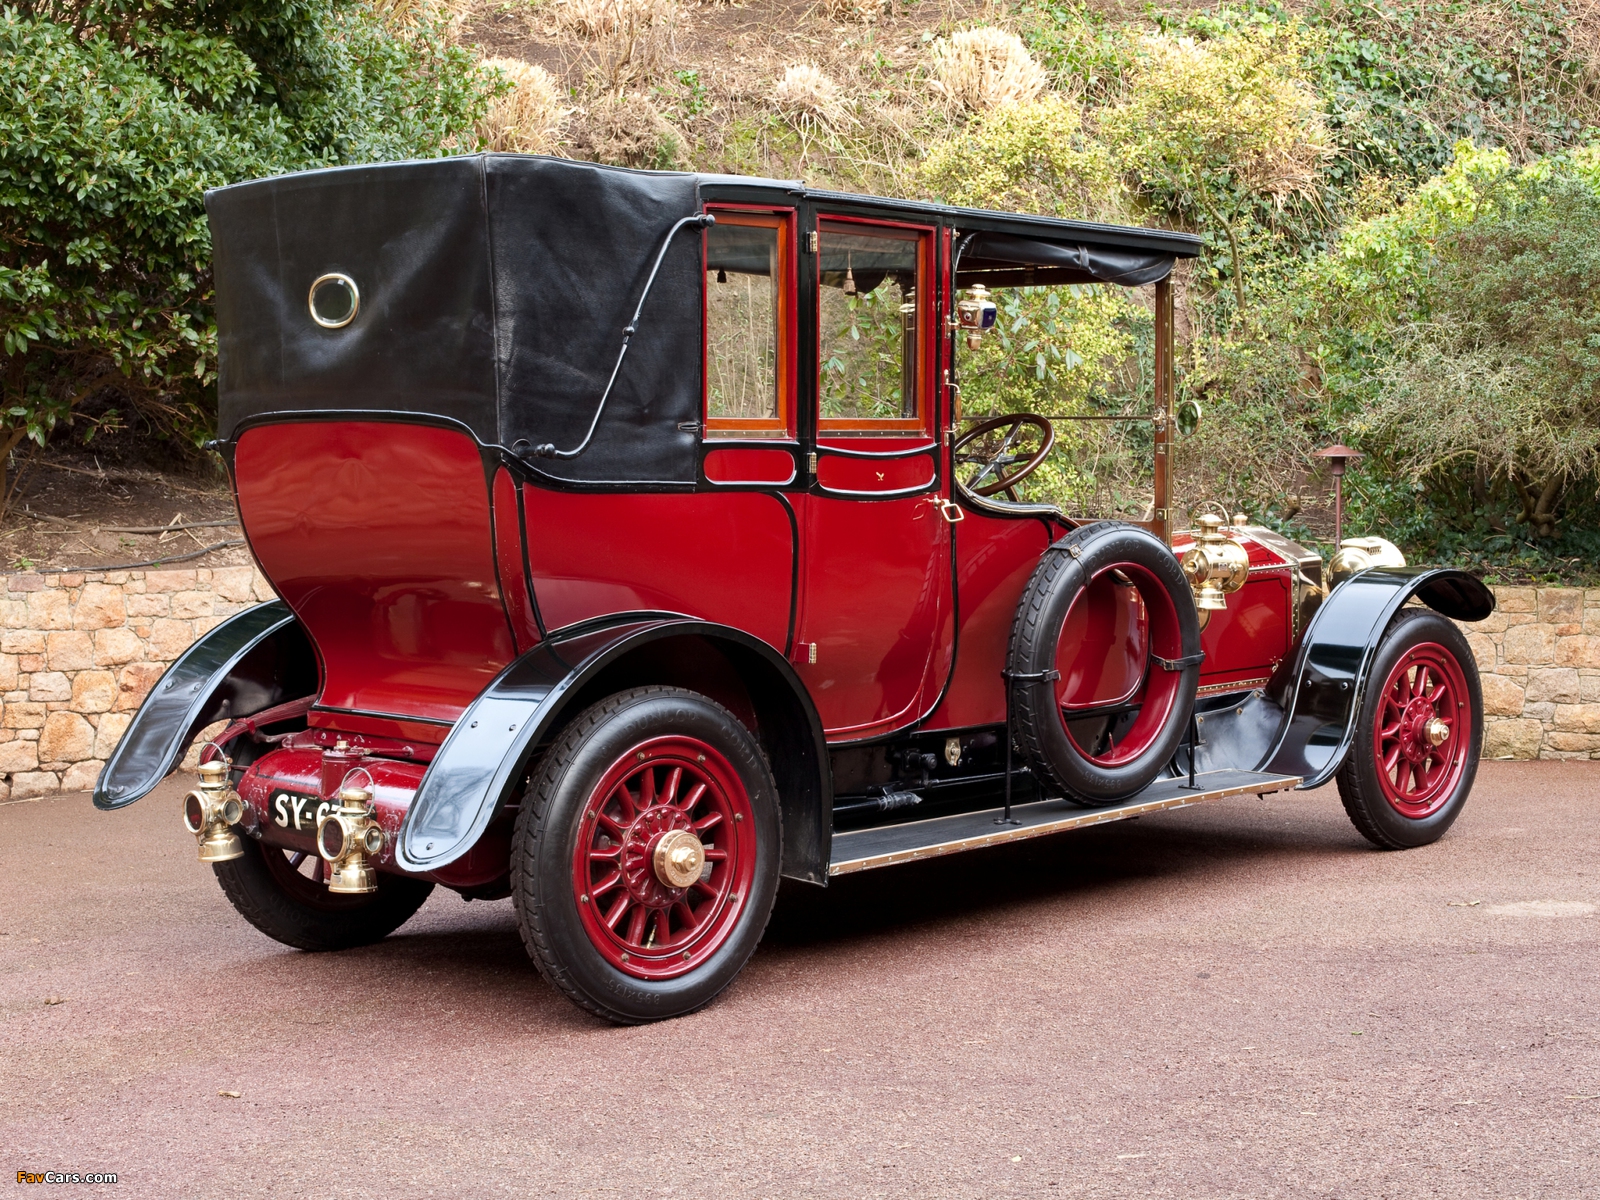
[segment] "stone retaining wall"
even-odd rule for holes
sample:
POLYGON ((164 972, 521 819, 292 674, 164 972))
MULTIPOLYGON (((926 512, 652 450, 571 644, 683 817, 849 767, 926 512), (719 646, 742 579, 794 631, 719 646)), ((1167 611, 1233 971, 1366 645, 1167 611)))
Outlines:
POLYGON ((1487 621, 1462 626, 1475 653, 1480 671, 1486 712, 1484 758, 1600 758, 1600 589, 1496 588, 1497 610, 1487 621))
MULTIPOLYGON (((28 573, 7 575, 0 605, 0 799, 22 798, 59 790, 88 790, 145 695, 166 668, 192 641, 230 615, 274 595, 266 580, 251 567, 46 575, 28 573)), ((1463 626, 1481 669, 1487 718, 1484 757, 1600 759, 1600 590, 1499 588, 1497 612, 1486 622, 1463 626)))
POLYGON ((0 608, 0 799, 19 798, 55 791, 89 789, 146 694, 167 667, 192 641, 228 616, 274 595, 265 579, 250 566, 211 569, 133 571, 50 575, 27 573, 6 575, 0 608))

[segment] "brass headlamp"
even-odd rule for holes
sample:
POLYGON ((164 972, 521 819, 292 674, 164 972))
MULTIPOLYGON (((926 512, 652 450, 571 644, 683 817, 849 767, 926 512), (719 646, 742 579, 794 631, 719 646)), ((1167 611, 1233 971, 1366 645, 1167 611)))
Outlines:
POLYGON ((244 852, 239 836, 233 827, 244 819, 245 807, 240 796, 231 786, 228 776, 231 765, 227 758, 217 758, 198 765, 199 785, 184 796, 182 811, 185 827, 197 837, 200 861, 214 863, 240 858, 244 852))
POLYGON ((1194 545, 1182 558, 1182 567, 1191 584, 1202 629, 1208 621, 1211 612, 1226 609, 1226 596, 1242 588, 1249 577, 1249 556, 1243 545, 1222 533, 1223 518, 1212 513, 1198 517, 1199 528, 1193 533, 1194 545))
POLYGON ((991 299, 988 289, 983 284, 976 284, 966 290, 965 294, 956 304, 957 323, 966 335, 968 349, 977 350, 981 347, 984 334, 994 327, 997 319, 997 307, 991 299))
POLYGON ((1407 565, 1404 555, 1393 543, 1381 537, 1368 536, 1343 539, 1337 552, 1333 555, 1328 568, 1328 580, 1330 589, 1359 572, 1380 567, 1403 567, 1407 565))
POLYGON ((346 786, 339 791, 340 806, 325 814, 318 823, 317 842, 319 854, 332 865, 328 886, 331 893, 346 894, 363 894, 377 891, 377 873, 367 860, 381 853, 386 835, 373 817, 372 794, 366 787, 346 786))

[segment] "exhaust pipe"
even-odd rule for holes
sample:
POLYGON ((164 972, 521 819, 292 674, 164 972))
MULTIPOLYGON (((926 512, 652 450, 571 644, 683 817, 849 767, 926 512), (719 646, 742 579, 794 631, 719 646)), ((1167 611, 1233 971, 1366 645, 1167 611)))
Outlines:
POLYGON ((228 776, 231 764, 227 758, 218 758, 198 765, 199 785, 184 797, 182 810, 185 827, 197 838, 200 861, 210 863, 224 862, 240 858, 244 853, 241 841, 233 827, 243 819, 245 810, 241 796, 229 785, 228 776))
POLYGON ((385 833, 375 819, 371 790, 348 785, 339 791, 340 806, 324 815, 318 823, 317 846, 320 854, 332 867, 328 884, 328 892, 339 894, 365 894, 377 891, 377 872, 367 860, 383 852, 385 833))

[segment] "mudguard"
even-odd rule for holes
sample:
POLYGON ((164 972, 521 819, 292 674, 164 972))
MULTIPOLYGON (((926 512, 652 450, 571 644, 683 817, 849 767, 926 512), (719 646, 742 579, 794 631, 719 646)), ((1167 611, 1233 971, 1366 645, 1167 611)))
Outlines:
POLYGON ((198 731, 216 721, 246 717, 292 699, 312 694, 318 686, 317 659, 308 639, 289 607, 279 599, 252 607, 223 622, 196 641, 165 672, 140 707, 100 775, 92 797, 95 806, 106 811, 122 807, 147 795, 177 766, 198 731))
POLYGON ((1447 617, 1466 622, 1482 620, 1493 612, 1495 600, 1488 586, 1462 570, 1436 568, 1379 568, 1360 573, 1336 587, 1315 614, 1296 651, 1264 690, 1200 713, 1196 769, 1245 768, 1303 777, 1302 789, 1320 786, 1338 772, 1351 742, 1368 672, 1385 630, 1401 607, 1414 596, 1447 617))
POLYGON ((563 711, 604 668, 646 643, 668 637, 699 636, 763 664, 786 682, 793 697, 752 694, 763 728, 773 736, 787 739, 799 758, 815 765, 802 779, 778 779, 784 831, 784 875, 825 883, 830 836, 832 795, 825 739, 813 704, 791 666, 768 645, 736 629, 694 619, 652 614, 597 627, 592 624, 564 633, 558 631, 508 665, 457 720, 427 771, 396 838, 395 860, 404 870, 420 873, 438 870, 469 851, 525 776, 536 750, 548 739, 563 711))

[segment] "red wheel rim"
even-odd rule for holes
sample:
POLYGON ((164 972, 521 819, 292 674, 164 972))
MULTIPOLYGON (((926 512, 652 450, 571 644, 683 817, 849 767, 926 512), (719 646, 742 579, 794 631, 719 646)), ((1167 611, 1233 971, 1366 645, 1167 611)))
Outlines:
POLYGON ((690 972, 717 952, 736 928, 748 899, 756 861, 755 832, 751 806, 743 781, 726 757, 710 744, 694 737, 669 736, 650 739, 628 750, 606 772, 583 805, 573 863, 574 893, 584 930, 600 954, 616 968, 639 979, 665 980, 690 972), (705 848, 705 864, 699 879, 686 887, 672 887, 657 875, 653 863, 657 842, 675 829, 693 833, 705 848))
POLYGON ((1454 655, 1442 645, 1424 642, 1406 651, 1382 685, 1374 718, 1373 739, 1376 772, 1387 802, 1403 817, 1419 820, 1435 813, 1452 798, 1465 768, 1468 750, 1468 697, 1465 676, 1454 655))
MULTIPOLYGON (((1183 671, 1168 671, 1154 662, 1156 656, 1173 661, 1184 657, 1181 628, 1175 603, 1165 585, 1146 568, 1126 562, 1101 569, 1074 602, 1073 609, 1086 602, 1090 589, 1111 574, 1137 590, 1142 609, 1139 629, 1143 639, 1143 677, 1134 694, 1118 707, 1134 713, 1131 725, 1113 743, 1108 726, 1102 743, 1084 744, 1084 728, 1094 726, 1095 711, 1075 709, 1065 706, 1065 685, 1073 661, 1083 650, 1063 637, 1057 649, 1057 669, 1062 679, 1057 685, 1058 710, 1071 745, 1085 760, 1099 767, 1117 767, 1135 761, 1148 752, 1164 732, 1178 698, 1183 671)), ((1062 625, 1064 633, 1073 624, 1071 610, 1062 625)))

